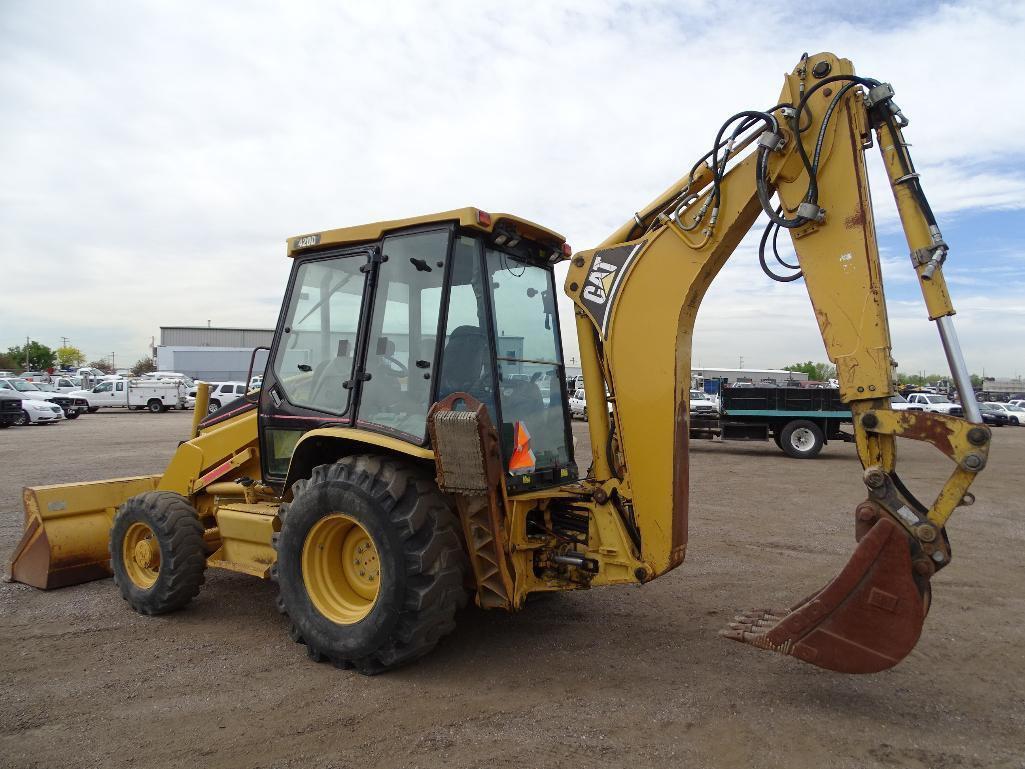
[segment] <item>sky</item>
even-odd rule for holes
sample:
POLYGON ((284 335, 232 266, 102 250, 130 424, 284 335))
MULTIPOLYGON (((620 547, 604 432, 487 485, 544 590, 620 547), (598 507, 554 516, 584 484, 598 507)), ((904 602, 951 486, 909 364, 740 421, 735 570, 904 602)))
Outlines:
MULTIPOLYGON (((519 214, 563 233, 576 249, 592 248, 704 154, 727 115, 774 104, 783 80, 804 52, 829 50, 853 61, 858 73, 892 83, 910 126, 904 132, 951 251, 945 271, 958 315, 955 319, 970 371, 995 376, 1025 375, 1025 103, 1025 2, 783 4, 683 2, 579 0, 564 2, 129 2, 2 0, 0 10, 0 350, 30 338, 56 347, 65 336, 91 360, 114 353, 119 366, 144 356, 161 325, 274 327, 289 268, 284 242, 292 235, 467 206, 519 214)), ((694 365, 769 367, 826 358, 803 283, 774 284, 760 272, 753 240, 746 239, 709 291, 698 316, 694 365)), ((936 329, 927 319, 877 151, 868 152, 895 356, 905 373, 946 371, 936 329)), ((561 305, 567 362, 578 355, 567 299, 561 305)))

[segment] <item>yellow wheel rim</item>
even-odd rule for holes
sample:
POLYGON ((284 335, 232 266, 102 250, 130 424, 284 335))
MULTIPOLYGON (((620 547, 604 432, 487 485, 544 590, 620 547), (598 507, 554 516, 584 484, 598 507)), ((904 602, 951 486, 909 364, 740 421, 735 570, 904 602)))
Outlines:
POLYGON ((377 600, 381 571, 378 551, 367 530, 350 516, 339 513, 333 513, 321 519, 310 529, 303 546, 301 560, 304 585, 313 605, 324 617, 337 624, 354 624, 365 618, 370 612, 377 600))
POLYGON ((122 544, 122 559, 127 573, 132 582, 139 588, 148 589, 155 583, 159 574, 160 564, 160 551, 159 544, 153 531, 148 525, 140 522, 134 522, 129 527, 124 536, 122 544))

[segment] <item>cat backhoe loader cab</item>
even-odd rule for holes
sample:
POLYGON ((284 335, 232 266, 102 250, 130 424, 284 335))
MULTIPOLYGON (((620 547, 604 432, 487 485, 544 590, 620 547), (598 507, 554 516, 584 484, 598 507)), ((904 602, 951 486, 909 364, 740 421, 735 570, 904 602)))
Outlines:
POLYGON ((769 111, 747 110, 729 118, 693 169, 594 249, 573 255, 560 235, 520 218, 470 209, 297 236, 287 243, 293 266, 261 389, 201 420, 209 392, 200 388, 192 438, 181 445, 163 475, 25 489, 26 529, 12 566, 13 578, 45 589, 112 574, 124 599, 139 612, 162 613, 181 607, 197 594, 208 566, 277 580, 280 609, 311 656, 372 674, 418 658, 454 627, 454 614, 471 593, 482 608, 516 610, 531 593, 650 581, 683 563, 687 542, 690 351, 695 314, 707 287, 761 213, 770 219, 761 239, 760 264, 768 276, 786 282, 804 277, 829 358, 837 365, 841 397, 850 404, 867 497, 851 503, 858 546, 835 580, 794 607, 741 613, 723 635, 839 672, 873 672, 895 665, 916 645, 930 602, 930 577, 951 560, 945 524, 956 507, 973 501, 967 487, 985 465, 989 443, 953 328, 942 268, 948 252, 901 135, 906 122, 886 83, 856 76, 849 61, 822 54, 802 58, 769 111), (890 410, 893 365, 864 155, 875 142, 881 150, 931 320, 935 320, 967 417, 890 410), (606 394, 612 409, 590 409, 591 456, 573 456, 553 266, 570 259, 564 290, 572 299, 586 390, 606 394), (955 463, 953 472, 932 503, 919 502, 901 483, 896 468, 896 437, 928 441, 955 463), (781 228, 791 234, 798 262, 787 262, 775 248, 781 228))

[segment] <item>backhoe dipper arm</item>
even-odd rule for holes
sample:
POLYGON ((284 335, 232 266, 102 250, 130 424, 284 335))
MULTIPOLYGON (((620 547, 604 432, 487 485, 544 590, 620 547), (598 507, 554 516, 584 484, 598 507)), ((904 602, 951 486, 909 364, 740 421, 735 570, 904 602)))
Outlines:
POLYGON ((692 333, 698 307, 712 280, 762 213, 771 219, 760 241, 759 258, 764 272, 781 283, 804 277, 829 359, 837 366, 841 397, 850 405, 868 496, 855 510, 858 549, 835 581, 795 608, 742 614, 726 633, 729 637, 845 672, 869 672, 893 666, 915 646, 929 605, 929 577, 951 559, 944 525, 955 507, 972 501, 966 490, 985 463, 990 435, 981 420, 952 325, 953 312, 942 271, 947 251, 913 168, 901 130, 906 123, 887 84, 856 76, 850 62, 825 53, 804 58, 786 79, 778 105, 770 110, 739 112, 722 126, 711 150, 691 171, 593 250, 574 255, 565 286, 574 301, 585 386, 589 395, 608 389, 615 410, 611 419, 601 407, 589 409, 593 465, 589 482, 619 496, 640 538, 640 555, 654 577, 682 563, 687 540, 689 391, 692 333), (969 421, 937 414, 891 411, 893 360, 864 153, 874 133, 885 163, 931 320, 935 320, 969 421), (930 442, 957 463, 955 470, 932 505, 919 503, 895 474, 897 436, 930 442), (799 263, 789 265, 775 250, 780 229, 790 232, 799 263))

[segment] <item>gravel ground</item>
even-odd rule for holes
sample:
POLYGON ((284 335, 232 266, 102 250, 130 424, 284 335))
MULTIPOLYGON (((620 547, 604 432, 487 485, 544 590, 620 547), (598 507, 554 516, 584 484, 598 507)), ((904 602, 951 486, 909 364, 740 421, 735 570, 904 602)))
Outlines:
MULTIPOLYGON (((853 547, 851 512, 864 493, 853 445, 831 443, 816 461, 787 460, 772 444, 693 443, 691 532, 688 559, 680 569, 642 588, 611 588, 540 598, 516 615, 465 610, 458 630, 417 665, 372 679, 308 661, 302 647, 290 642, 274 605, 274 585, 212 569, 199 599, 174 615, 147 619, 129 611, 109 579, 46 593, 18 584, 0 583, 0 765, 23 767, 562 767, 911 767, 1025 767, 1025 572, 1022 568, 1025 428, 997 429, 989 468, 973 488, 979 501, 952 519, 954 563, 934 579, 934 601, 922 640, 909 658, 892 671, 870 676, 840 676, 717 638, 716 631, 741 607, 788 604, 834 576, 853 547)), ((21 533, 20 487, 159 472, 187 431, 190 415, 115 412, 86 415, 74 422, 0 431, 0 555, 6 563, 21 533)), ((911 488, 934 491, 950 464, 927 446, 902 447, 900 470, 911 488)), ((577 423, 578 451, 586 456, 586 427, 577 423)))

